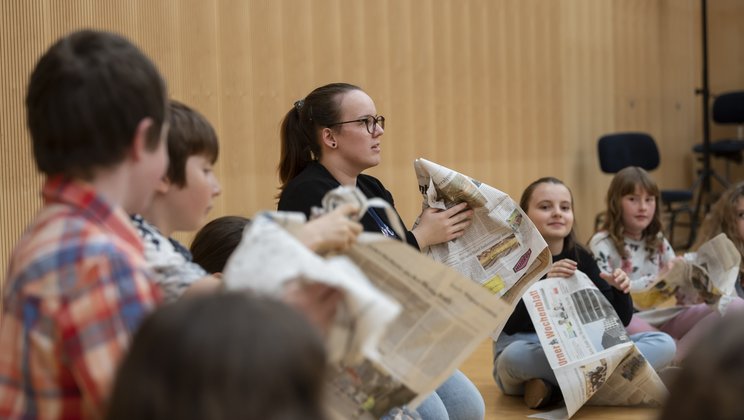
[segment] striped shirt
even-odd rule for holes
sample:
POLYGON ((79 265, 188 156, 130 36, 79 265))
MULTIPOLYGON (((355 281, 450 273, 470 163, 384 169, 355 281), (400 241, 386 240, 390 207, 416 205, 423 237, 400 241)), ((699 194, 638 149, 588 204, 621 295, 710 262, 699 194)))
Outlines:
POLYGON ((111 207, 89 184, 53 176, 46 181, 42 191, 44 206, 19 241, 12 254, 4 288, 3 312, 0 321, 0 418, 98 418, 104 415, 104 404, 110 390, 117 366, 128 346, 134 331, 145 315, 152 311, 160 300, 159 290, 153 285, 150 272, 144 259, 141 241, 123 209, 111 207))

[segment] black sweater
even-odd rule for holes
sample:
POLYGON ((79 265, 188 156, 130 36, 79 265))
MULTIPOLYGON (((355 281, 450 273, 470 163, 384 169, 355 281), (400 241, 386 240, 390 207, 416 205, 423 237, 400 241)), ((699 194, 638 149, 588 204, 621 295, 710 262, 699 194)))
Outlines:
MULTIPOLYGON (((553 256, 553 262, 558 261, 565 258, 569 258, 577 262, 577 269, 587 275, 611 304, 617 313, 624 326, 628 325, 631 319, 633 312, 633 306, 630 294, 626 294, 610 285, 600 277, 598 267, 593 257, 589 252, 582 248, 577 247, 571 252, 564 251, 560 254, 553 256)), ((503 331, 507 334, 512 335, 519 332, 536 332, 534 328, 523 300, 520 300, 505 326, 503 331)))
MULTIPOLYGON (((278 211, 296 211, 305 213, 310 218, 311 207, 320 207, 322 199, 327 192, 341 185, 324 166, 317 162, 311 162, 305 169, 288 183, 281 193, 278 205, 278 211)), ((368 175, 360 174, 357 178, 357 187, 369 198, 379 197, 385 200, 394 208, 394 202, 391 194, 378 179, 368 175)), ((371 207, 360 221, 365 231, 381 233, 381 229, 369 212, 374 212, 387 226, 392 226, 384 211, 371 207)), ((406 242, 418 250, 418 244, 412 232, 406 231, 406 242)), ((405 225, 398 214, 401 226, 405 225)))

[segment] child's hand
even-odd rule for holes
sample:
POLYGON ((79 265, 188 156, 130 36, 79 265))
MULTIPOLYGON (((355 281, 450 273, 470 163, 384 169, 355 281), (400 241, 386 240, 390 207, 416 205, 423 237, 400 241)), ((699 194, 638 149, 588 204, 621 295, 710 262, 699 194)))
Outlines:
POLYGON ((421 213, 419 223, 413 231, 412 231, 421 249, 433 245, 450 241, 463 235, 465 230, 472 222, 471 218, 474 213, 472 209, 469 209, 467 203, 463 202, 446 210, 442 210, 433 208, 427 208, 421 213))
POLYGON ((359 210, 357 206, 347 203, 338 207, 333 211, 318 218, 310 221, 301 227, 295 234, 299 240, 309 248, 317 253, 322 254, 331 251, 343 252, 356 242, 356 238, 362 230, 361 224, 350 219, 350 216, 357 214, 359 210))
POLYGON ((670 271, 675 264, 679 261, 684 260, 684 258, 680 256, 678 256, 671 260, 666 263, 659 271, 658 276, 662 276, 670 271))
POLYGON ((282 299, 283 301, 301 312, 314 325, 325 335, 327 335, 333 322, 339 304, 344 294, 336 288, 320 283, 308 283, 300 281, 294 281, 287 284, 284 289, 282 299))
POLYGON ((600 277, 606 281, 612 286, 626 294, 630 293, 630 280, 626 273, 622 269, 618 268, 614 270, 612 274, 608 273, 600 273, 600 277))
POLYGON ((575 261, 566 258, 553 263, 550 268, 547 274, 547 277, 552 278, 556 277, 563 278, 567 278, 572 276, 575 272, 577 268, 577 264, 575 261))
POLYGON ((218 292, 222 290, 224 286, 221 273, 216 273, 214 274, 205 276, 192 283, 183 293, 182 297, 186 297, 199 296, 218 292))

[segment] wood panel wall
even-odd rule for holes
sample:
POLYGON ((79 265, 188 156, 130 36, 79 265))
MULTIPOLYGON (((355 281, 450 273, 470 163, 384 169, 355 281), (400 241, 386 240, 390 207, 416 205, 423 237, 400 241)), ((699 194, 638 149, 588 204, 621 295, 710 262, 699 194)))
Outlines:
MULTIPOLYGON (((280 120, 295 101, 320 84, 344 80, 364 87, 388 122, 383 140, 383 163, 368 172, 380 178, 394 194, 399 211, 410 226, 421 208, 411 161, 420 156, 449 166, 503 190, 517 199, 525 185, 540 176, 562 177, 575 192, 580 238, 589 238, 593 216, 600 210, 610 177, 599 172, 595 142, 602 133, 624 130, 644 130, 654 135, 661 148, 662 166, 653 174, 663 187, 689 187, 696 167, 689 148, 700 139, 700 100, 692 93, 700 80, 699 0, 342 0, 72 0, 0 1, 0 186, 0 271, 5 272, 11 248, 40 204, 38 192, 41 180, 33 165, 24 121, 23 98, 28 75, 40 53, 59 35, 80 27, 104 28, 126 34, 154 59, 167 79, 172 96, 196 107, 212 121, 220 136, 222 150, 217 169, 224 191, 210 217, 228 214, 252 215, 260 209, 273 208, 277 191, 278 131, 280 120)), ((744 2, 737 0, 709 0, 712 91, 744 88, 744 2)))

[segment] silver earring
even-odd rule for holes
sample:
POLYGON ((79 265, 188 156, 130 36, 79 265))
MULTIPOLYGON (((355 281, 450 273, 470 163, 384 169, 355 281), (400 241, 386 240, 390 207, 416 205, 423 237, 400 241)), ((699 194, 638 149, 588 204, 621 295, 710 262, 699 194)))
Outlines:
POLYGON ((331 148, 335 149, 337 145, 336 142, 332 142, 334 143, 331 143, 331 148))

